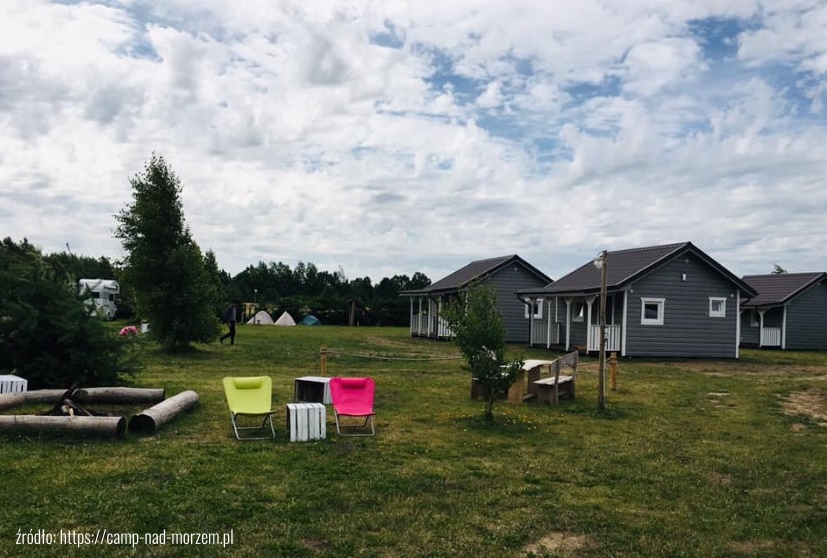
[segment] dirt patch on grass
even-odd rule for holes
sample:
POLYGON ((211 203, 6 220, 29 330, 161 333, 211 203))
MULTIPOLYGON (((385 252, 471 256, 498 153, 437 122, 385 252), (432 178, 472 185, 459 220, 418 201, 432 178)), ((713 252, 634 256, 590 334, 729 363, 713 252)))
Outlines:
POLYGON ((302 538, 302 544, 307 548, 311 550, 318 551, 324 551, 328 550, 331 546, 329 542, 324 540, 311 538, 302 538))
POLYGON ((821 426, 827 427, 827 392, 820 389, 811 389, 806 391, 792 393, 787 397, 783 399, 782 407, 785 414, 789 416, 806 416, 811 418, 821 426))
POLYGON ((732 484, 732 476, 725 474, 716 472, 712 472, 707 475, 708 483, 714 486, 728 486, 732 484))
POLYGON ((693 373, 727 377, 735 375, 763 377, 779 377, 800 376, 810 378, 814 377, 827 380, 826 370, 825 366, 811 365, 787 364, 771 365, 763 363, 749 363, 738 360, 728 361, 713 361, 699 360, 697 361, 675 361, 664 365, 670 368, 693 373))
POLYGON ((580 554, 580 550, 585 550, 594 546, 593 539, 585 535, 578 535, 566 532, 553 532, 547 534, 538 540, 526 546, 523 550, 523 555, 533 554, 537 556, 542 556, 549 553, 564 558, 577 558, 580 554))
POLYGON ((729 545, 731 550, 737 553, 745 555, 750 555, 768 552, 772 550, 775 546, 773 541, 763 540, 765 541, 757 540, 752 541, 734 542, 729 545))

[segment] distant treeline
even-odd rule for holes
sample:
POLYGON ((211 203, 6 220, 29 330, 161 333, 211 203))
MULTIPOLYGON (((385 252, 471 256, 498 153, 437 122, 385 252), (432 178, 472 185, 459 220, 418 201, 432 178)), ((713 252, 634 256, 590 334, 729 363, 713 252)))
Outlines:
MULTIPOLYGON (((267 310, 276 320, 283 311, 289 312, 296 321, 309 314, 316 316, 325 325, 347 325, 349 320, 349 303, 355 303, 355 319, 363 325, 403 326, 409 323, 409 300, 399 296, 399 291, 426 287, 432 282, 427 276, 417 271, 412 277, 401 275, 385 278, 375 284, 367 277, 348 279, 342 269, 335 272, 321 271, 313 264, 300 262, 293 268, 281 262, 260 263, 248 267, 233 277, 224 270, 217 270, 213 252, 206 252, 207 269, 218 275, 226 301, 236 300, 246 303, 255 303, 259 310, 267 310)), ((60 276, 65 275, 75 280, 83 278, 119 279, 119 267, 107 257, 95 258, 61 252, 45 255, 44 259, 60 276)), ((123 289, 118 304, 118 317, 128 319, 134 317, 130 293, 123 289)))

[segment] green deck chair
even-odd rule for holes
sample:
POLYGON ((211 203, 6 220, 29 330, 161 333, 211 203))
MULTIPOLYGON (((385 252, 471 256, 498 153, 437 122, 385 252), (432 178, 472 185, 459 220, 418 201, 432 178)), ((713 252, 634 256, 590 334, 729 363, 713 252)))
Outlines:
POLYGON ((267 436, 257 437, 240 435, 240 431, 253 430, 266 432, 265 428, 268 420, 273 439, 276 435, 271 416, 278 411, 271 407, 272 389, 272 382, 270 377, 264 376, 256 377, 225 377, 223 381, 225 393, 230 411, 232 425, 237 440, 254 440, 267 439, 267 436), (239 417, 251 417, 262 418, 261 426, 239 426, 239 417))

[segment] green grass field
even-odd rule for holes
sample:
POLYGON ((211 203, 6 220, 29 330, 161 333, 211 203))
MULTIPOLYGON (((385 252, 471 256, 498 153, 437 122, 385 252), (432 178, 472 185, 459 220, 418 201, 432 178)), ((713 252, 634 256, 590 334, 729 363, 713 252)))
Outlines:
MULTIPOLYGON (((609 392, 607 413, 597 413, 597 367, 585 365, 578 374, 578 397, 557 407, 497 403, 493 427, 482 421, 483 403, 469 399, 470 381, 452 344, 409 338, 407 329, 241 326, 236 346, 207 345, 190 354, 169 356, 147 347, 144 370, 133 380, 136 387, 164 387, 168 397, 189 388, 199 393, 200 407, 161 429, 156 436, 112 439, 6 434, 0 437, 0 556, 474 557, 572 556, 585 557, 752 557, 827 556, 827 354, 744 351, 739 361, 621 361, 618 392, 609 392), (281 410, 292 398, 294 377, 320 374, 319 350, 322 346, 347 355, 329 356, 327 375, 369 375, 376 379, 376 438, 338 438, 329 408, 327 440, 289 444, 280 414, 280 439, 242 443, 233 438, 221 380, 226 375, 270 375, 274 384, 274 405, 281 410), (171 541, 172 533, 217 533, 221 539, 232 534, 232 544, 195 545, 193 538, 171 541), (113 544, 77 544, 78 537, 106 529, 113 544), (55 536, 53 544, 36 544, 36 534, 55 536), (60 545, 60 531, 76 536, 60 545), (129 532, 143 537, 133 549, 129 532)), ((551 352, 511 346, 513 357, 550 358, 551 352)), ((46 410, 43 405, 4 414, 46 410)))

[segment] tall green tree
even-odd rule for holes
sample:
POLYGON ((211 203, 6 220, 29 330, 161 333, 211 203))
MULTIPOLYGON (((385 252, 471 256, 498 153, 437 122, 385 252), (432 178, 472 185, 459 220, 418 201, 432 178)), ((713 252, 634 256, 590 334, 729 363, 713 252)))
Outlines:
POLYGON ((27 379, 29 389, 54 388, 67 388, 75 383, 85 387, 115 385, 123 379, 123 375, 133 373, 137 367, 137 347, 133 339, 117 338, 89 308, 90 301, 79 294, 77 281, 64 272, 56 273, 51 264, 45 261, 39 250, 24 240, 19 244, 6 237, 0 244, 0 374, 14 373, 27 379))
POLYGON ((204 259, 204 267, 207 274, 209 287, 214 291, 210 294, 209 298, 214 301, 213 308, 215 314, 220 320, 226 307, 226 301, 230 300, 226 292, 221 272, 218 266, 215 254, 212 250, 207 250, 204 259))
POLYGON ((186 224, 180 196, 182 188, 180 180, 168 166, 162 156, 153 153, 143 172, 129 180, 133 189, 133 202, 115 216, 119 224, 115 232, 127 255, 123 263, 122 279, 133 291, 138 315, 150 323, 149 332, 152 337, 168 350, 178 350, 190 347, 193 342, 213 342, 220 334, 220 324, 214 310, 218 302, 213 279, 205 268, 205 261, 186 224))
POLYGON ((486 398, 485 416, 486 422, 494 422, 493 407, 498 399, 503 398, 516 380, 522 361, 506 361, 505 327, 498 309, 496 292, 489 286, 483 283, 475 282, 462 294, 448 304, 444 314, 450 328, 454 334, 453 341, 465 358, 467 367, 473 377, 481 386, 486 398))

